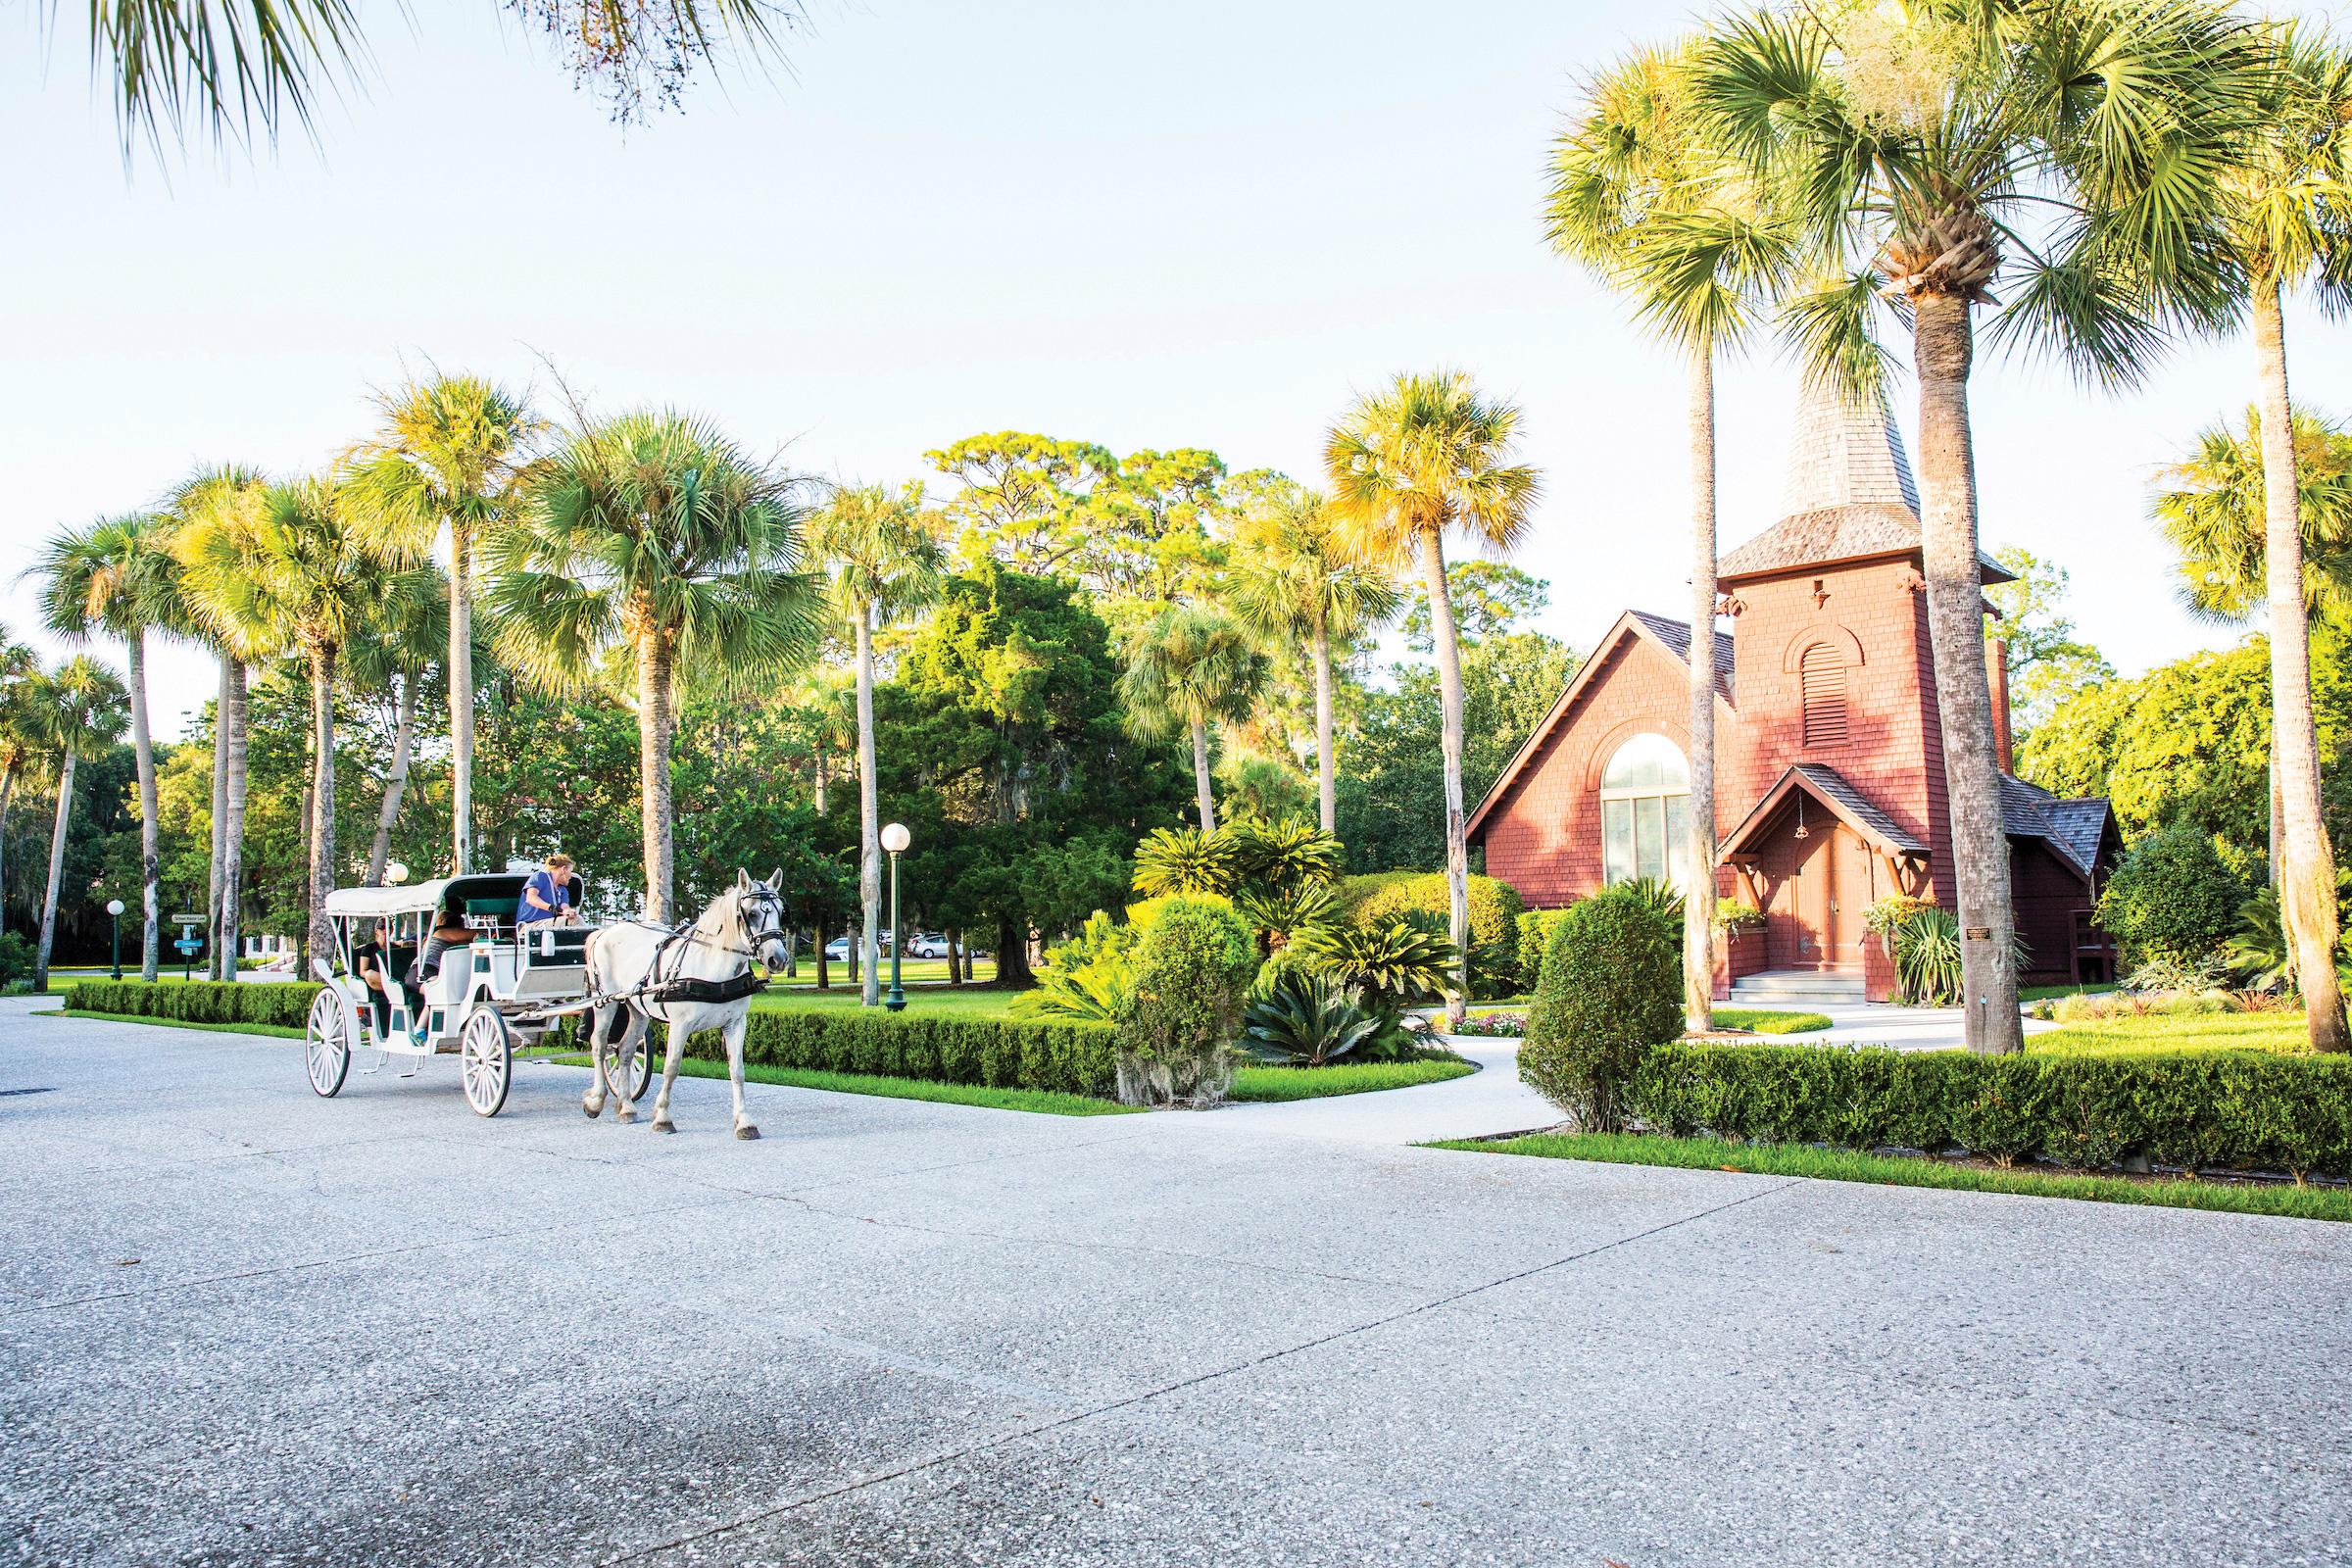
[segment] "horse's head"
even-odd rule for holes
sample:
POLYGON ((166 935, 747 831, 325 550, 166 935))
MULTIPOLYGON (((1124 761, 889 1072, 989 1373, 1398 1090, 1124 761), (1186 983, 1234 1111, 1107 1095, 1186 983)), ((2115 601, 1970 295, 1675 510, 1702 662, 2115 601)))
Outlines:
POLYGON ((771 970, 782 968, 786 960, 785 904, 780 890, 781 872, 779 866, 765 881, 754 881, 746 870, 740 868, 734 894, 736 912, 742 944, 771 970))

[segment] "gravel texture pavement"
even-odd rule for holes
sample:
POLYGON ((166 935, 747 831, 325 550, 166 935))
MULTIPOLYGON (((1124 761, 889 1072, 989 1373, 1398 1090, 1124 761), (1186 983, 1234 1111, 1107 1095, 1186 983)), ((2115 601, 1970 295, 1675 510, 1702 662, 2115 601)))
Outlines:
POLYGON ((579 1114, 580 1071, 526 1065, 501 1117, 472 1116, 444 1058, 413 1080, 354 1075, 337 1101, 317 1100, 291 1043, 30 1016, 0 1001, 0 1422, 9 1457, 0 1564, 1525 1564, 1529 1565, 2314 1564, 2352 1561, 2351 1226, 1465 1153, 1298 1136, 1244 1115, 1063 1118, 754 1086, 760 1142, 730 1137, 723 1083, 681 1080, 674 1138, 579 1114))

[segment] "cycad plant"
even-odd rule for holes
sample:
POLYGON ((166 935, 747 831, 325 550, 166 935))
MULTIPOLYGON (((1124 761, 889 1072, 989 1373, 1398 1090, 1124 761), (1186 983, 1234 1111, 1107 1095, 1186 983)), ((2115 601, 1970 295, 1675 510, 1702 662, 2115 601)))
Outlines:
POLYGON ((1237 618, 1211 608, 1179 606, 1163 611, 1145 623, 1128 639, 1119 690, 1130 729, 1141 737, 1157 739, 1181 732, 1190 734, 1201 832, 1216 831, 1208 740, 1209 724, 1246 718, 1265 684, 1269 662, 1245 625, 1237 618))
POLYGON ((1789 223, 1778 217, 1759 181, 1709 142, 1690 90, 1691 45, 1638 52, 1595 79, 1555 148, 1547 214, 1548 236, 1557 252, 1582 264, 1630 302, 1640 322, 1682 354, 1687 368, 1691 654, 1689 674, 1690 888, 1683 917, 1686 1025, 1695 1033, 1712 1028, 1715 834, 1714 768, 1715 670, 1711 653, 1716 612, 1718 543, 1713 372, 1719 356, 1742 347, 1763 305, 1788 281, 1796 247, 1789 223))
POLYGON ((44 618, 50 629, 77 642, 101 633, 122 641, 126 653, 128 705, 141 814, 142 979, 155 982, 160 970, 160 816, 155 754, 147 701, 147 641, 149 629, 180 622, 179 565, 168 547, 172 520, 159 514, 139 513, 104 519, 59 535, 47 545, 31 571, 44 582, 44 618))
POLYGON ((1333 648, 1375 630, 1396 615, 1404 598, 1386 572, 1343 560, 1334 543, 1335 522, 1321 493, 1286 483, 1271 490, 1243 518, 1236 534, 1236 557, 1227 587, 1228 602, 1260 636, 1305 646, 1313 667, 1320 827, 1326 832, 1336 832, 1336 776, 1333 648))
POLYGON ((1974 456, 1968 399, 1978 309, 2008 302, 1995 330, 2016 342, 2056 352, 2083 375, 2125 385, 2141 378, 2174 325, 2209 326, 2227 317, 2231 298, 2219 228, 2229 170, 2249 118, 2248 32, 2223 7, 2197 0, 1963 6, 1948 0, 1850 0, 1818 8, 1752 13, 1720 28, 1699 49, 1690 79, 1711 139, 1769 190, 1824 275, 1847 280, 1807 298, 1788 319, 1814 373, 1836 369, 1857 397, 1874 394, 1881 370, 1865 325, 1874 294, 1908 326, 1919 396, 1924 570, 1950 812, 1959 924, 1984 936, 1965 941, 1967 1044, 1984 1053, 2023 1049, 2010 939, 2015 926, 1983 635, 1974 456))
POLYGON ((1324 1066, 1351 1054, 1379 1039, 1390 1021, 1382 1012, 1364 1006, 1357 990, 1320 974, 1293 973, 1285 975, 1247 1011, 1243 1049, 1259 1061, 1305 1067, 1324 1066))
POLYGON ((384 548, 416 556, 428 554, 445 526, 450 540, 446 672, 450 691, 453 798, 453 874, 470 871, 473 823, 471 789, 475 744, 472 606, 477 554, 511 506, 514 484, 543 426, 522 398, 484 378, 462 374, 437 374, 377 399, 383 424, 378 434, 346 454, 340 485, 345 505, 384 548))
MULTIPOLYGON (((1535 468, 1510 461, 1519 416, 1513 405, 1482 399, 1466 374, 1400 375, 1389 389, 1363 398, 1330 433, 1324 450, 1337 547, 1348 561, 1394 572, 1417 566, 1432 610, 1434 647, 1440 673, 1446 860, 1453 949, 1464 954, 1469 940, 1468 872, 1462 778, 1464 690, 1455 624, 1446 579, 1445 539, 1448 532, 1463 532, 1494 553, 1508 553, 1524 535, 1539 486, 1535 468)), ((1449 1021, 1459 1023, 1466 1004, 1467 975, 1458 975, 1446 999, 1449 1021)))
POLYGON ((946 554, 926 525, 919 483, 895 494, 880 485, 840 490, 810 519, 808 545, 812 564, 827 574, 833 614, 853 629, 856 663, 857 745, 859 768, 862 1004, 872 1007, 880 1002, 878 952, 882 891, 873 698, 875 634, 891 619, 936 601, 944 580, 946 554))
POLYGON ((34 970, 34 992, 45 992, 58 915, 66 847, 73 808, 77 762, 83 755, 119 744, 125 726, 126 692, 120 680, 86 655, 77 655, 46 677, 38 677, 27 699, 33 729, 55 760, 58 794, 34 970))
POLYGON ((499 621, 501 651, 510 663, 554 688, 584 679, 606 650, 624 648, 634 668, 638 715, 647 919, 676 919, 670 760, 678 685, 687 676, 714 683, 758 682, 789 669, 810 652, 821 624, 823 582, 803 569, 804 479, 752 458, 712 424, 678 413, 645 411, 590 423, 568 435, 530 471, 513 527, 501 530, 487 554, 493 585, 486 599, 499 621))

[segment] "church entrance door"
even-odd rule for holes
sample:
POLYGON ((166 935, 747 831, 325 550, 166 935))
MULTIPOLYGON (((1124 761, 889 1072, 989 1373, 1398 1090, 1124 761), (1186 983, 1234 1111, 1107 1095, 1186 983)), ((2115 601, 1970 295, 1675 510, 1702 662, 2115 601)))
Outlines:
POLYGON ((1826 809, 1809 801, 1805 838, 1795 837, 1797 818, 1791 812, 1766 846, 1760 868, 1772 893, 1766 915, 1767 963, 1773 969, 1861 970, 1864 912, 1868 903, 1870 870, 1867 847, 1826 809))

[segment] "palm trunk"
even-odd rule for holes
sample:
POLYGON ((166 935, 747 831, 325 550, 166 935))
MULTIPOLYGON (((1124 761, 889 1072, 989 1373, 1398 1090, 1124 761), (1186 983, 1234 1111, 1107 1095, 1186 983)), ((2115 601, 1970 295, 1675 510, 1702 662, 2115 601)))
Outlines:
MULTIPOLYGON (((453 875, 469 873, 472 825, 471 777, 475 751, 474 689, 471 655, 470 521, 453 514, 450 599, 450 638, 448 670, 450 687, 453 794, 453 875)), ((666 752, 662 753, 666 777, 666 752)))
POLYGON ((310 658, 313 691, 315 759, 309 873, 310 903, 308 925, 311 953, 332 963, 336 946, 325 904, 335 885, 335 812, 336 791, 332 699, 337 651, 330 645, 312 648, 310 658))
POLYGON ((2284 920, 2293 942, 2312 1050, 2336 1054, 2352 1048, 2333 965, 2338 930, 2333 858, 2322 810, 2304 596, 2297 467, 2278 278, 2259 277, 2251 293, 2259 376, 2266 532, 2266 581, 2269 604, 2274 753, 2282 824, 2284 868, 2279 883, 2284 920))
POLYGON ((160 837, 158 786, 149 719, 145 678, 145 629, 135 627, 126 640, 129 706, 141 810, 141 869, 143 928, 141 978, 151 983, 158 979, 160 967, 160 837))
POLYGON ((862 1005, 872 1007, 880 1003, 877 936, 881 913, 882 891, 873 706, 873 663, 872 633, 875 613, 873 605, 860 605, 856 639, 860 828, 860 857, 859 877, 861 917, 859 939, 862 1005))
POLYGON ((37 993, 46 993, 56 924, 66 844, 70 822, 76 757, 70 747, 64 754, 61 768, 46 889, 38 937, 33 990, 37 993))
POLYGON ((219 957, 224 981, 236 981, 242 908, 242 854, 249 776, 247 670, 242 661, 231 661, 228 668, 225 765, 226 777, 220 902, 219 906, 219 957))
POLYGON ((1205 720, 1197 717, 1191 722, 1190 731, 1193 747, 1198 808, 1201 831, 1204 835, 1215 831, 1212 785, 1205 720))
POLYGON ((376 830, 371 844, 366 881, 368 887, 381 886, 388 861, 389 839, 404 798, 410 770, 416 715, 416 673, 405 670, 400 676, 401 688, 397 706, 395 750, 376 830))
POLYGON ((646 882, 645 902, 646 919, 662 925, 673 920, 674 837, 671 810, 670 751, 671 660, 663 630, 648 625, 638 637, 638 662, 642 825, 646 882))
POLYGON ((2013 915, 2009 862, 1984 643, 1977 510, 1967 385, 1974 351, 1968 299, 1931 291, 1916 298, 1914 360, 1920 386, 1921 475, 1925 482, 1922 539, 1930 629, 1944 757, 1962 962, 1965 1044, 1982 1054, 2022 1052, 2023 1039, 2012 947, 2013 915))
MULTIPOLYGON (((4 852, 6 840, 8 820, 14 790, 22 765, 12 759, 4 770, 0 772, 0 852, 4 852)), ((4 853, 0 853, 0 932, 5 932, 5 897, 4 853)))
POLYGON ((215 715, 215 742, 212 777, 211 851, 207 896, 208 977, 217 981, 222 978, 220 914, 227 810, 228 715, 231 658, 221 653, 215 715))
POLYGON ((1714 973, 1715 860, 1714 738, 1714 623, 1717 587, 1717 521, 1715 441, 1711 347, 1695 346, 1690 354, 1688 418, 1690 470, 1691 576, 1690 664, 1690 870, 1685 895, 1684 959, 1687 1026, 1691 1034, 1711 1031, 1714 973))
POLYGON ((1447 591, 1441 534, 1432 528, 1421 536, 1420 559, 1432 615, 1432 635, 1441 680, 1442 708, 1442 744, 1445 789, 1446 871, 1450 906, 1450 934, 1460 958, 1457 983, 1446 998, 1448 1028, 1458 1030, 1465 1016, 1470 965, 1470 938, 1467 882, 1466 825, 1462 782, 1464 740, 1464 691, 1454 619, 1447 591))
POLYGON ((1319 819, 1322 830, 1336 834, 1336 760, 1334 756, 1334 705, 1330 640, 1327 623, 1318 610, 1313 630, 1312 646, 1315 685, 1315 716, 1318 764, 1319 819))

